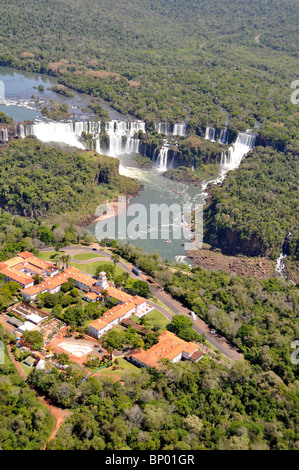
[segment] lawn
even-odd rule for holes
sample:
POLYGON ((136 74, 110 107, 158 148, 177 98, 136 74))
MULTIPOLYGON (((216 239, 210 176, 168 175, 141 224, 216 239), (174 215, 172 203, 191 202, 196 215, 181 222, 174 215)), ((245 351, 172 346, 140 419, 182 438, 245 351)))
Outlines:
POLYGON ((119 358, 117 358, 117 359, 119 363, 117 365, 113 363, 113 365, 107 368, 105 368, 96 373, 96 376, 100 375, 101 376, 105 376, 109 377, 114 378, 118 377, 123 378, 124 375, 128 373, 132 374, 133 373, 139 374, 141 370, 141 369, 135 366, 123 358, 121 357, 119 358), (112 370, 112 367, 118 367, 121 369, 112 370))
POLYGON ((73 255, 73 257, 76 260, 88 260, 94 258, 103 258, 105 257, 96 253, 92 254, 93 253, 80 253, 73 255))
MULTIPOLYGON (((98 266, 105 265, 105 264, 112 265, 113 263, 109 261, 95 261, 97 262, 87 263, 70 263, 70 265, 76 267, 76 268, 81 270, 94 276, 98 267, 98 266)), ((124 271, 120 266, 116 265, 116 275, 121 275, 124 271)))
POLYGON ((156 325, 160 326, 159 327, 160 332, 165 331, 166 327, 170 322, 170 320, 165 317, 162 313, 155 309, 154 309, 143 317, 142 318, 146 319, 148 327, 152 329, 156 325))
POLYGON ((4 345, 4 356, 3 358, 2 351, 1 349, 1 354, 0 360, 1 358, 0 365, 0 375, 1 373, 1 364, 6 365, 11 364, 14 369, 15 372, 17 372, 17 370, 14 364, 11 360, 9 355, 8 352, 7 346, 5 342, 3 342, 3 346, 0 347, 2 348, 4 345))
MULTIPOLYGON (((110 261, 104 260, 95 261, 90 263, 77 263, 69 262, 69 265, 75 267, 80 270, 89 274, 95 275, 98 266, 106 264, 114 264, 110 261)), ((97 254, 85 253, 79 253, 81 254, 74 255, 73 258, 79 261, 82 260, 82 261, 94 258, 94 257, 103 258, 105 257, 97 254)), ((53 262, 53 256, 57 253, 54 251, 52 252, 40 252, 39 258, 43 260, 53 262)), ((116 275, 121 275, 124 271, 120 266, 116 265, 116 275)), ((63 254, 63 252, 60 253, 63 254)))
POLYGON ((28 376, 33 370, 33 367, 30 367, 25 364, 23 363, 25 362, 21 362, 20 364, 22 368, 28 376))
POLYGON ((50 252, 40 252, 38 256, 38 258, 42 260, 47 261, 53 262, 53 256, 58 253, 54 251, 50 252))

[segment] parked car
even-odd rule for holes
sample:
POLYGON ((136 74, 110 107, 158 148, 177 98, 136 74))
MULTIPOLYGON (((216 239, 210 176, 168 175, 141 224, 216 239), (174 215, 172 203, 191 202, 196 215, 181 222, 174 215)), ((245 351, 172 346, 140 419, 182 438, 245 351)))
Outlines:
POLYGON ((140 275, 140 270, 136 267, 135 266, 132 270, 132 272, 138 276, 140 275))
POLYGON ((217 334, 216 330, 210 330, 210 334, 217 334))

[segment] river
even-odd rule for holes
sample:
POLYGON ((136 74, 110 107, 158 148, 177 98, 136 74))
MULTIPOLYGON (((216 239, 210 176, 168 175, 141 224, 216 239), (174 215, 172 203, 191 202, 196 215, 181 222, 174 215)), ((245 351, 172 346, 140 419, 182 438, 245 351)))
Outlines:
MULTIPOLYGON (((0 100, 0 110, 11 116, 17 123, 29 120, 36 122, 44 121, 49 122, 37 108, 35 101, 37 97, 41 104, 48 103, 51 99, 68 104, 71 115, 70 119, 81 121, 93 119, 92 114, 86 112, 86 106, 92 99, 88 96, 74 92, 74 98, 68 98, 51 91, 50 87, 58 83, 54 78, 38 74, 18 71, 5 67, 0 67, 0 79, 2 83, 2 90, 4 85, 4 99, 0 100), (37 88, 40 84, 44 86, 44 92, 39 92, 37 88)), ((142 204, 148 215, 153 204, 163 204, 170 205, 179 204, 181 208, 180 217, 183 213, 183 204, 203 203, 204 199, 204 194, 199 188, 188 184, 175 182, 164 177, 157 168, 147 169, 135 168, 130 155, 120 155, 120 174, 138 179, 143 186, 143 190, 137 196, 130 199, 130 205, 142 204)), ((157 250, 160 256, 171 261, 179 261, 190 262, 182 245, 186 240, 182 238, 174 240, 170 229, 169 239, 160 239, 161 233, 167 224, 167 221, 162 221, 158 231, 158 239, 151 239, 151 229, 143 219, 148 230, 141 230, 142 222, 136 228, 142 238, 133 239, 128 236, 124 236, 124 232, 118 229, 118 217, 115 221, 116 233, 122 242, 129 242, 150 252, 157 250)), ((133 117, 121 115, 103 102, 103 106, 109 113, 110 119, 128 120, 133 117)), ((172 222, 184 227, 184 219, 173 218, 172 222)), ((95 224, 88 227, 91 232, 95 234, 95 224)), ((128 221, 134 219, 133 215, 128 221)))
MULTIPOLYGON (((120 174, 135 178, 142 184, 143 188, 137 196, 130 199, 128 211, 133 211, 124 224, 124 212, 108 221, 113 234, 110 238, 115 238, 151 252, 157 251, 161 257, 172 262, 183 262, 188 264, 192 261, 186 256, 185 245, 190 235, 189 227, 186 221, 186 205, 189 205, 187 212, 204 203, 206 186, 202 188, 189 184, 176 182, 164 177, 161 170, 165 169, 167 160, 167 147, 163 155, 163 165, 158 157, 159 165, 148 169, 137 168, 131 154, 140 148, 134 132, 145 129, 145 124, 131 116, 124 116, 114 110, 102 101, 103 108, 108 111, 110 120, 106 125, 106 132, 110 138, 109 155, 120 160, 120 174), (162 203, 166 208, 176 204, 176 210, 173 216, 165 211, 157 224, 151 216, 162 203), (125 229, 130 221, 131 233, 125 229), (141 209, 141 212, 133 212, 134 208, 141 209)), ((81 137, 82 130, 94 133, 100 127, 94 122, 95 116, 88 112, 87 104, 93 99, 89 96, 73 92, 73 97, 69 98, 56 93, 50 88, 58 83, 55 78, 33 73, 21 72, 0 66, 0 109, 13 118, 16 122, 33 121, 33 126, 25 126, 21 135, 34 135, 44 142, 62 143, 84 148, 81 137), (68 105, 70 117, 66 122, 55 123, 44 117, 38 108, 37 98, 42 105, 49 103, 53 99, 68 105), (39 85, 43 85, 44 91, 38 91, 39 85)), ((223 180, 227 172, 237 167, 246 153, 254 147, 255 135, 250 132, 239 134, 235 143, 230 148, 228 154, 223 153, 219 176, 212 182, 216 184, 223 180)), ((103 228, 107 221, 102 221, 87 228, 99 239, 103 238, 103 228)), ((183 135, 185 124, 179 123, 173 127, 173 135, 183 135)), ((106 153, 100 146, 100 141, 97 136, 96 148, 99 153, 106 153)))

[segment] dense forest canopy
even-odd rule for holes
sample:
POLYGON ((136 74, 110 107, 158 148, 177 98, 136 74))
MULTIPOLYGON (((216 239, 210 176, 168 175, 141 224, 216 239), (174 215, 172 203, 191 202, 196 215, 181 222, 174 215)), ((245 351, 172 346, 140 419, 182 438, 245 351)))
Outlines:
POLYGON ((5 355, 5 362, 0 364, 0 450, 39 450, 45 445, 54 426, 54 419, 44 405, 40 403, 36 395, 19 375, 15 367, 9 358, 6 344, 6 342, 15 338, 0 325, 0 340, 3 342, 5 355))
MULTIPOLYGON (((182 0, 163 1, 131 0, 125 2, 105 0, 88 3, 81 1, 57 0, 26 1, 12 0, 8 9, 5 5, 0 6, 0 63, 28 70, 50 73, 56 75, 61 83, 105 99, 121 112, 129 112, 141 118, 157 118, 171 120, 190 119, 191 123, 212 123, 223 127, 227 114, 238 127, 254 126, 256 120, 263 123, 262 132, 267 136, 271 135, 273 124, 285 122, 284 132, 289 136, 294 135, 296 107, 290 102, 290 86, 294 78, 298 56, 296 19, 298 15, 298 3, 291 0, 266 0, 249 2, 213 0, 190 1, 182 0)), ((278 133, 282 130, 278 127, 274 130, 278 133)))
POLYGON ((185 363, 163 365, 162 374, 153 369, 124 377, 123 385, 109 378, 98 380, 95 376, 80 384, 77 376, 70 379, 58 371, 48 374, 43 371, 34 371, 29 378, 31 384, 42 393, 61 406, 76 408, 72 415, 60 429, 56 437, 48 443, 47 449, 52 450, 196 450, 241 450, 296 449, 296 430, 294 424, 296 417, 296 390, 295 385, 286 386, 273 372, 264 372, 243 362, 236 363, 231 369, 214 364, 208 359, 195 364, 185 363))
POLYGON ((298 145, 290 143, 283 152, 279 152, 269 147, 256 147, 253 152, 248 155, 237 170, 228 174, 222 186, 211 187, 211 200, 205 208, 205 240, 227 252, 236 254, 241 253, 251 256, 268 255, 275 260, 281 252, 283 243, 287 234, 291 231, 292 235, 290 242, 290 259, 298 262, 298 171, 298 145))
POLYGON ((120 256, 130 261, 152 276, 169 292, 186 306, 219 332, 228 338, 244 352, 246 358, 262 367, 266 371, 272 369, 286 381, 293 380, 298 372, 298 365, 290 364, 287 346, 298 336, 298 286, 289 281, 276 279, 259 280, 251 276, 247 279, 243 276, 231 275, 224 272, 209 272, 199 267, 193 267, 189 273, 177 271, 166 267, 164 263, 156 253, 150 254, 127 244, 122 245, 116 241, 108 241, 120 256))
POLYGON ((12 142, 0 151, 0 206, 13 214, 24 215, 28 217, 45 217, 62 214, 66 217, 72 212, 77 222, 80 218, 80 213, 83 218, 94 215, 97 205, 104 202, 109 198, 114 197, 121 193, 135 193, 139 188, 139 184, 135 180, 119 175, 118 168, 119 164, 118 160, 91 152, 84 151, 80 153, 74 149, 64 150, 44 145, 32 138, 12 142))
MULTIPOLYGON (((106 119, 99 105, 102 98, 123 114, 129 113, 152 124, 152 132, 140 137, 142 144, 153 148, 163 143, 163 138, 153 131, 155 120, 188 122, 188 139, 178 139, 178 160, 185 170, 194 163, 198 173, 204 165, 211 173, 221 157, 221 145, 202 140, 206 126, 216 126, 218 135, 229 119, 230 140, 234 141, 238 132, 251 128, 258 132, 256 148, 248 154, 238 169, 227 174, 223 184, 212 188, 205 212, 205 240, 228 253, 278 258, 285 235, 292 231, 287 268, 298 272, 298 106, 291 102, 291 86, 298 63, 298 2, 294 0, 144 0, 94 0, 11 0, 8 5, 0 3, 0 65, 56 76, 59 85, 54 91, 61 93, 65 86, 94 96, 92 107, 100 119, 106 119)), ((150 254, 126 244, 105 240, 117 254, 150 275, 171 295, 240 349, 245 360, 215 362, 207 355, 198 363, 164 363, 160 370, 142 370, 124 376, 122 381, 92 377, 82 383, 87 371, 71 366, 66 370, 33 370, 28 379, 29 385, 59 407, 72 409, 72 413, 46 448, 53 450, 123 450, 276 449, 298 449, 298 365, 291 361, 292 343, 298 336, 298 284, 284 279, 271 278, 262 280, 186 266, 182 269, 164 262, 157 253, 150 254)), ((61 246, 82 241, 88 244, 88 237, 69 222, 94 214, 95 206, 120 194, 133 194, 140 188, 137 182, 119 175, 117 160, 86 151, 64 150, 44 145, 32 138, 12 142, 0 150, 0 262, 23 250, 36 252, 47 245, 61 246), (56 225, 62 218, 64 227, 56 225)), ((39 449, 45 445, 53 426, 52 419, 25 382, 17 376, 13 364, 8 360, 0 369, 0 449, 39 449)), ((78 292, 69 281, 59 293, 39 295, 38 306, 52 309, 52 314, 79 330, 110 308, 109 304, 75 306, 78 292)), ((7 308, 19 293, 19 285, 0 279, 0 308, 7 308)), ((117 276, 114 283, 144 296, 144 284, 126 285, 127 279, 117 276)), ((48 117, 60 119, 68 110, 59 110, 42 110, 48 117)), ((0 326, 0 341, 13 344, 15 340, 0 326)), ((9 125, 12 120, 0 112, 1 126, 9 125)), ((111 332, 104 340, 111 346, 116 335, 111 332)))

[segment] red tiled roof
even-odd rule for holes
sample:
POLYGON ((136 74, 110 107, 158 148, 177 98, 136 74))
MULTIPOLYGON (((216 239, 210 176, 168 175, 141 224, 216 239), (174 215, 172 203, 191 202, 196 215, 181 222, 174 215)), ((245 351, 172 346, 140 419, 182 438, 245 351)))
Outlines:
POLYGON ((44 281, 37 285, 23 289, 23 293, 28 295, 31 296, 35 295, 35 294, 47 291, 50 291, 60 286, 68 280, 70 276, 69 275, 65 273, 61 273, 51 278, 49 277, 44 280, 44 281))
POLYGON ((158 362, 163 359, 168 359, 171 361, 184 352, 188 354, 189 356, 197 351, 198 347, 195 343, 185 341, 179 338, 172 333, 166 330, 161 334, 159 338, 159 342, 147 351, 142 350, 130 356, 134 358, 147 365, 151 367, 159 367, 158 362))
POLYGON ((32 256, 26 258, 26 261, 34 266, 35 266, 41 269, 49 271, 50 270, 57 270, 58 268, 54 264, 47 261, 42 260, 34 256, 32 256))
POLYGON ((84 297, 84 298, 88 298, 92 300, 97 300, 100 296, 101 295, 94 292, 89 292, 85 294, 84 297))
POLYGON ((26 259, 34 256, 34 254, 29 252, 30 251, 25 251, 18 253, 18 256, 23 257, 21 258, 26 259))
POLYGON ((28 269, 33 272, 38 274, 39 273, 42 271, 41 269, 29 263, 25 262, 22 266, 28 269))
POLYGON ((135 308, 135 304, 133 302, 127 303, 126 303, 119 305, 116 306, 107 311, 101 318, 101 328, 97 327, 99 326, 98 319, 90 323, 89 325, 97 329, 102 329, 105 326, 117 319, 121 319, 127 313, 135 308))
POLYGON ((204 356, 203 352, 198 349, 197 351, 193 352, 190 356, 191 359, 195 361, 196 361, 202 357, 204 356))
POLYGON ((93 278, 74 267, 69 267, 63 272, 67 274, 68 274, 69 279, 70 277, 79 282, 91 288, 97 281, 93 278))
POLYGON ((23 291, 26 295, 32 296, 38 293, 43 292, 47 290, 50 291, 56 288, 66 282, 70 278, 72 278, 90 287, 96 282, 96 280, 85 274, 78 269, 73 267, 70 267, 63 272, 58 274, 51 278, 49 277, 39 284, 25 289, 23 291))
POLYGON ((97 319, 90 323, 89 326, 90 326, 98 330, 99 331, 105 327, 107 326, 107 322, 106 324, 100 317, 99 319, 97 319))
POLYGON ((33 279, 31 277, 12 269, 7 268, 1 270, 1 274, 2 274, 12 280, 18 282, 23 285, 25 286, 28 285, 33 282, 33 279))
POLYGON ((10 268, 18 264, 23 263, 23 258, 17 256, 15 257, 14 257, 10 259, 5 261, 5 262, 9 268, 10 268))
POLYGON ((103 290, 107 291, 109 296, 114 298, 120 301, 125 303, 128 302, 133 302, 136 306, 140 305, 146 301, 146 299, 136 295, 134 296, 125 292, 122 291, 112 286, 110 286, 105 289, 104 289, 99 286, 93 285, 91 289, 99 293, 103 290))

